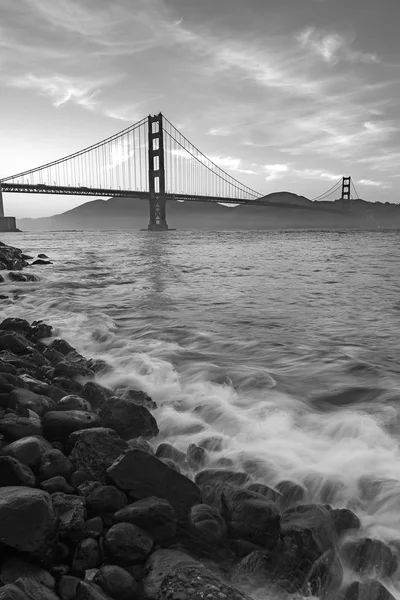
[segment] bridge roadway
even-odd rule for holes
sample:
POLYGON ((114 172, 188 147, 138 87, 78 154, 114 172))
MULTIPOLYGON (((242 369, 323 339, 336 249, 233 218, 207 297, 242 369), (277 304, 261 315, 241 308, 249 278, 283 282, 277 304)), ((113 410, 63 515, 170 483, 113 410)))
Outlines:
MULTIPOLYGON (((149 192, 143 191, 80 187, 58 186, 53 186, 41 184, 21 184, 2 182, 0 180, 0 190, 4 193, 25 193, 67 195, 95 196, 118 197, 125 197, 145 200, 149 200, 149 192)), ((202 202, 233 204, 245 204, 254 206, 288 208, 307 210, 320 210, 319 206, 307 206, 292 204, 284 204, 277 202, 263 201, 264 196, 254 200, 197 195, 179 194, 165 193, 166 200, 173 201, 202 202)), ((343 212, 336 209, 331 209, 324 207, 324 210, 331 212, 343 212)))

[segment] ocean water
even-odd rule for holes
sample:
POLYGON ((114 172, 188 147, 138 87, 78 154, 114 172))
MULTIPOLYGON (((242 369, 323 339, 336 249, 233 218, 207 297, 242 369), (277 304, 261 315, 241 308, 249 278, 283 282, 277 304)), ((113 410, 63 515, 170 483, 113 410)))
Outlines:
POLYGON ((45 320, 84 355, 103 358, 111 364, 114 371, 98 380, 107 385, 130 385, 148 392, 160 407, 154 412, 162 433, 156 443, 167 440, 183 450, 211 436, 222 437, 222 448, 210 453, 210 465, 231 464, 252 474, 254 480, 271 486, 288 479, 306 486, 307 499, 353 509, 363 522, 361 534, 391 542, 400 538, 400 231, 166 232, 109 232, 4 233, 2 240, 34 255, 44 251, 54 263, 49 266, 33 266, 32 271, 40 277, 40 282, 0 284, 13 298, 1 304, 1 315, 45 320))

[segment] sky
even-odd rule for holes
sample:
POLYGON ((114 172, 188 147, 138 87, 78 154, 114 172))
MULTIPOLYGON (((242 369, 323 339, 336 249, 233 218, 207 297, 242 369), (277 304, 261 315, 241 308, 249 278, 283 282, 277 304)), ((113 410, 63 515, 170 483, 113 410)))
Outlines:
MULTIPOLYGON (((49 162, 106 138, 147 115, 161 112, 192 142, 229 173, 262 194, 283 190, 316 198, 343 176, 351 175, 360 197, 370 201, 400 202, 400 43, 398 37, 400 0, 0 0, 0 178, 49 162)), ((5 214, 21 217, 40 217, 62 212, 88 200, 81 197, 4 194, 5 214)))

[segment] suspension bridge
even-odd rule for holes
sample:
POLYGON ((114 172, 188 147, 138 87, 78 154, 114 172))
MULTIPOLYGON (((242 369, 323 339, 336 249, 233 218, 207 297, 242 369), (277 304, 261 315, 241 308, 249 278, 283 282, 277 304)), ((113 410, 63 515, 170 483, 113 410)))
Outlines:
MULTIPOLYGON (((15 230, 15 217, 4 217, 3 193, 21 193, 121 197, 149 200, 150 214, 148 229, 152 231, 164 231, 168 229, 166 217, 166 202, 171 201, 207 202, 230 204, 246 204, 255 206, 276 207, 289 206, 269 200, 266 196, 243 184, 212 161, 195 146, 161 114, 147 117, 112 136, 75 153, 32 169, 0 179, 0 230, 15 230)), ((320 201, 337 199, 338 195, 345 203, 359 196, 350 177, 343 177, 328 190, 313 200, 320 201)), ((290 208, 311 210, 315 207, 290 204, 290 208)))

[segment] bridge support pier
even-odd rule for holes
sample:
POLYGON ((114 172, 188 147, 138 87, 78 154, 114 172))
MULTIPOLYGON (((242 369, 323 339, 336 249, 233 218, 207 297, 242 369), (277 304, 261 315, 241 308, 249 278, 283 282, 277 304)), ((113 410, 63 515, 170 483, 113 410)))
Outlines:
POLYGON ((4 217, 4 210, 3 197, 1 183, 0 184, 0 232, 13 232, 18 231, 16 227, 16 221, 15 217, 4 217))
POLYGON ((148 155, 149 171, 148 171, 150 219, 148 227, 149 231, 165 231, 169 229, 166 220, 165 174, 164 155, 163 118, 161 113, 153 116, 149 115, 148 120, 148 155))
POLYGON ((351 197, 351 177, 343 177, 342 182, 342 190, 341 199, 346 201, 350 201, 351 197))

